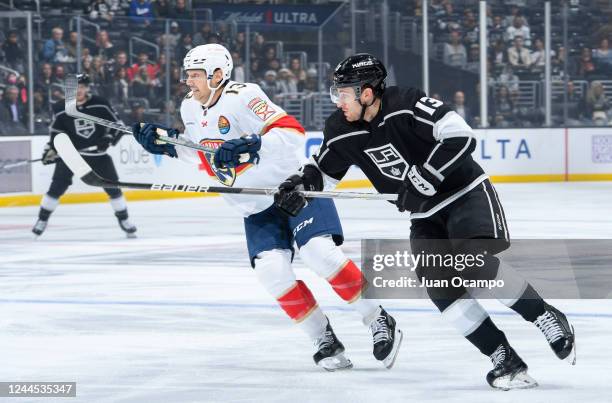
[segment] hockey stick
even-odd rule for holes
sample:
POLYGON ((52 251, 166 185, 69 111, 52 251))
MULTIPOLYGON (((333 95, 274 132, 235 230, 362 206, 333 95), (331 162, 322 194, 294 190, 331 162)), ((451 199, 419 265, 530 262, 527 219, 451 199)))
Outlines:
MULTIPOLYGON (((208 193, 238 194, 259 195, 273 195, 277 192, 277 188, 240 188, 207 186, 191 184, 165 184, 133 183, 110 180, 99 175, 91 168, 78 152, 68 137, 65 133, 59 133, 54 140, 54 146, 63 160, 73 173, 85 183, 91 186, 101 187, 116 188, 144 189, 151 190, 183 192, 208 193)), ((383 200, 390 200, 395 201, 397 198, 397 194, 381 194, 349 192, 302 191, 302 194, 307 197, 350 199, 383 200)))
MULTIPOLYGON (((67 115, 91 121, 96 124, 117 130, 121 132, 132 134, 132 128, 123 124, 105 119, 78 111, 76 98, 78 86, 78 80, 76 76, 72 75, 66 78, 65 83, 65 108, 67 115)), ((184 139, 168 137, 166 130, 157 128, 157 136, 160 143, 168 143, 210 153, 215 153, 214 149, 200 145, 184 139)), ((247 162, 250 157, 248 154, 242 154, 239 162, 247 162)))
POLYGON ((36 162, 42 161, 42 158, 37 158, 39 159, 23 160, 15 163, 3 165, 4 166, 0 166, 0 170, 7 170, 18 167, 30 164, 36 162))

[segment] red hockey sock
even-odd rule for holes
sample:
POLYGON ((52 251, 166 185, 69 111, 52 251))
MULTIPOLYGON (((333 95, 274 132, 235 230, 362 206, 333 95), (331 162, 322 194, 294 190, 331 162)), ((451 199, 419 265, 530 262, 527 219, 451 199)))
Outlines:
POLYGON ((366 284, 361 271, 350 258, 341 269, 331 277, 328 280, 336 293, 344 300, 350 303, 356 300, 360 295, 362 290, 366 284))
POLYGON ((317 306, 316 300, 304 282, 300 280, 296 280, 296 285, 283 295, 277 299, 281 307, 287 314, 290 318, 297 322, 301 321, 309 315, 317 306))

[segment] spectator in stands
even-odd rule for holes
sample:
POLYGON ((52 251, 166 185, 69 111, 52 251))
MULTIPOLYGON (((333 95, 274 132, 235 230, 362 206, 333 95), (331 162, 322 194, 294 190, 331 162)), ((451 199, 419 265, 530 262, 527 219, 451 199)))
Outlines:
POLYGON ((170 5, 169 0, 156 0, 153 6, 153 12, 156 18, 162 18, 164 19, 169 17, 170 13, 170 5))
POLYGON ((206 22, 201 26, 200 31, 198 31, 193 37, 193 45, 196 46, 204 45, 204 44, 208 43, 208 39, 211 34, 213 33, 212 30, 212 24, 208 22, 206 22))
POLYGON ((46 41, 43 47, 42 56, 45 61, 52 62, 69 62, 70 60, 67 50, 63 41, 63 36, 64 30, 60 27, 54 27, 52 30, 52 38, 46 41))
MULTIPOLYGON (((563 72, 565 71, 565 62, 566 54, 564 46, 559 46, 558 50, 555 55, 551 57, 552 73, 555 76, 563 76, 563 72)), ((574 65, 567 66, 572 70, 567 72, 568 74, 573 76, 576 70, 574 65)))
POLYGON ((286 96, 287 94, 291 94, 293 99, 297 98, 296 97, 296 93, 298 92, 297 81, 296 77, 293 74, 288 68, 281 68, 278 73, 278 81, 280 85, 280 96, 286 96))
POLYGON ((507 87, 511 91, 518 91, 519 87, 519 78, 514 72, 511 65, 507 64, 503 69, 502 73, 498 76, 497 82, 502 85, 507 87))
POLYGON ((450 35, 450 43, 446 43, 444 46, 444 52, 443 57, 444 63, 451 66, 463 68, 466 64, 467 60, 467 52, 465 46, 461 43, 461 39, 459 31, 452 31, 450 35))
POLYGON ((21 101, 19 95, 19 90, 16 86, 12 85, 7 87, 4 93, 3 97, 2 108, 9 114, 4 113, 5 118, 8 114, 8 121, 7 119, 6 123, 20 124, 19 123, 26 124, 26 116, 25 105, 21 101))
MULTIPOLYGON (((534 50, 531 54, 531 63, 533 68, 539 69, 543 69, 545 65, 546 60, 545 56, 545 50, 543 41, 538 37, 534 42, 534 50)), ((555 54, 554 50, 551 50, 551 64, 553 58, 555 54)))
POLYGON ((142 123, 147 121, 145 118, 145 108, 143 103, 138 101, 136 101, 132 103, 131 108, 131 112, 126 123, 131 124, 138 123, 142 123))
POLYGON ((531 46, 530 31, 529 26, 525 25, 524 20, 522 16, 518 16, 514 18, 513 25, 508 27, 506 31, 506 41, 510 42, 514 41, 517 36, 523 37, 524 44, 527 48, 531 46))
POLYGON ((521 17, 523 20, 524 25, 529 25, 527 19, 523 16, 521 12, 521 8, 517 6, 512 6, 510 15, 506 16, 504 21, 503 22, 503 23, 505 27, 509 27, 513 25, 515 20, 517 17, 521 17))
POLYGON ((480 68, 480 46, 476 43, 471 44, 467 62, 465 68, 466 70, 474 73, 478 73, 480 68))
POLYGON ((23 72, 25 71, 24 66, 25 58, 25 54, 24 50, 19 42, 18 34, 16 30, 9 31, 8 37, 2 46, 2 50, 5 56, 5 60, 8 66, 9 67, 18 71, 23 72))
POLYGON ((114 44, 110 41, 108 32, 106 30, 102 30, 97 33, 96 38, 96 44, 94 50, 94 54, 100 56, 104 57, 106 59, 111 59, 114 52, 114 44))
POLYGON ((444 12, 438 16, 436 27, 438 31, 442 33, 455 31, 460 29, 461 27, 458 16, 454 11, 453 3, 450 1, 445 1, 444 4, 444 12))
POLYGON ((309 68, 306 72, 307 76, 306 80, 304 84, 303 92, 309 93, 314 92, 318 92, 319 88, 318 87, 318 73, 316 69, 314 68, 309 68))
POLYGON ((246 36, 245 32, 242 31, 237 33, 231 45, 232 50, 237 52, 241 57, 245 55, 246 49, 246 36))
POLYGON ((106 0, 93 0, 86 10, 88 14, 90 19, 96 21, 94 20, 100 19, 109 23, 112 22, 115 12, 115 10, 111 9, 111 4, 106 0))
POLYGON ((181 31, 184 32, 191 31, 191 26, 193 18, 192 14, 188 9, 185 0, 176 0, 175 7, 171 11, 169 15, 171 19, 177 20, 181 26, 181 31))
POLYGON ((493 109, 495 116, 500 115, 503 117, 506 122, 511 123, 513 117, 514 105, 510 97, 510 92, 507 86, 501 85, 499 88, 497 95, 494 99, 493 109))
POLYGON ((601 81, 593 81, 587 93, 585 100, 585 111, 586 117, 592 120, 595 125, 603 125, 607 124, 609 119, 608 116, 611 106, 605 94, 604 87, 601 81))
POLYGON ((245 82, 245 69, 240 55, 237 51, 233 50, 231 53, 234 69, 233 67, 232 74, 232 80, 240 82, 245 82))
POLYGON ((52 64, 48 63, 43 63, 40 73, 37 80, 35 81, 37 88, 41 90, 43 93, 48 94, 50 86, 53 82, 53 69, 52 64))
POLYGON ((459 114, 468 124, 472 125, 472 114, 469 107, 465 105, 465 97, 464 92, 460 91, 456 91, 454 95, 452 107, 458 115, 459 114))
POLYGON ((155 66, 149 62, 149 56, 147 52, 142 51, 138 55, 138 61, 131 66, 131 76, 133 80, 136 77, 142 68, 144 67, 148 74, 149 79, 151 80, 155 79, 158 70, 156 66, 155 66))
POLYGON ((66 77, 65 76, 65 69, 63 65, 62 64, 58 64, 54 66, 53 82, 57 84, 63 85, 66 77))
POLYGON ((268 60, 264 66, 263 65, 264 70, 272 70, 276 72, 278 72, 282 66, 281 65, 280 60, 275 58, 275 59, 268 60))
POLYGON ((51 115, 48 104, 46 95, 39 89, 34 91, 34 97, 33 95, 34 103, 34 110, 35 122, 43 125, 47 129, 51 121, 51 115))
POLYGON ((474 13, 470 8, 464 10, 464 16, 463 28, 464 36, 464 43, 468 46, 479 42, 479 26, 474 13))
POLYGON ((83 62, 86 60, 90 62, 91 64, 93 57, 90 53, 91 53, 89 48, 88 47, 84 47, 82 48, 81 61, 83 62))
POLYGON ((231 35, 229 31, 228 26, 224 21, 218 21, 216 24, 216 31, 215 33, 218 39, 220 44, 221 44, 225 47, 229 47, 230 37, 231 35))
POLYGON ((612 66, 612 52, 609 48, 609 42, 607 38, 603 38, 600 42, 599 48, 593 50, 592 58, 596 65, 597 69, 603 73, 609 71, 612 66))
POLYGON ((587 77, 595 73, 595 65, 592 59, 591 52, 589 48, 586 47, 582 49, 580 60, 578 62, 578 74, 583 77, 587 77))
POLYGON ((491 62, 494 68, 500 68, 507 64, 508 62, 506 46, 502 40, 497 40, 494 45, 491 51, 491 62))
POLYGON ((153 8, 152 4, 150 0, 132 0, 130 4, 130 8, 129 12, 130 20, 134 23, 142 26, 147 27, 151 25, 154 19, 153 8))
POLYGON ((182 61, 188 52, 194 47, 191 33, 187 32, 182 35, 180 44, 176 52, 176 60, 181 61, 182 61))
POLYGON ((555 115, 556 121, 560 124, 565 124, 573 126, 579 125, 584 113, 583 109, 584 107, 584 100, 580 96, 576 90, 576 87, 573 81, 568 81, 567 86, 566 95, 562 92, 556 95, 553 99, 553 114, 555 115), (567 99, 567 114, 568 120, 563 123, 564 105, 565 99, 567 99))
POLYGON ((72 30, 69 34, 69 38, 67 43, 66 44, 66 49, 69 56, 75 63, 77 59, 77 58, 78 38, 78 32, 72 30))
POLYGON ((255 33, 254 37, 253 42, 251 45, 251 50, 252 54, 251 59, 256 58, 260 58, 263 56, 264 52, 264 47, 265 39, 263 35, 259 33, 255 33))
POLYGON ((148 73, 146 66, 141 66, 138 71, 131 83, 131 92, 133 97, 150 99, 152 93, 152 81, 148 73))
POLYGON ((167 46, 170 50, 172 55, 174 55, 176 50, 180 43, 181 38, 180 25, 175 21, 170 22, 170 31, 168 34, 164 33, 157 40, 157 42, 160 46, 163 53, 167 46))
POLYGON ((127 74, 127 68, 121 66, 116 72, 111 83, 111 87, 109 96, 114 104, 120 105, 125 108, 128 104, 129 92, 129 80, 127 74))
POLYGON ((249 69, 250 67, 250 80, 253 82, 258 82, 262 80, 262 76, 260 64, 260 59, 256 58, 252 58, 251 57, 249 69))
POLYGON ((122 68, 125 68, 128 75, 127 79, 130 80, 129 73, 130 66, 128 64, 128 60, 127 53, 122 50, 118 50, 115 54, 113 58, 108 61, 106 65, 107 71, 107 77, 115 77, 118 70, 122 68))
POLYGON ((524 47, 524 42, 523 37, 517 35, 514 39, 514 45, 508 49, 508 59, 511 65, 516 68, 520 68, 527 69, 531 64, 531 58, 529 50, 524 47))
POLYGON ((271 100, 275 100, 277 96, 281 91, 281 87, 277 80, 277 75, 276 71, 272 70, 267 70, 264 76, 264 80, 259 83, 261 88, 264 92, 271 100))
POLYGON ((93 75, 93 58, 89 59, 83 59, 81 68, 81 72, 82 74, 91 75, 89 76, 93 75))
POLYGON ((499 14, 493 17, 493 23, 488 32, 489 36, 489 43, 497 43, 497 41, 504 41, 506 28, 503 24, 502 18, 499 14))
POLYGON ((306 72, 302 66, 301 61, 299 57, 295 57, 291 59, 289 68, 297 80, 298 91, 302 91, 305 84, 306 78, 306 72))
POLYGON ((493 127, 500 128, 507 128, 511 127, 511 126, 510 122, 506 119, 505 119, 504 115, 500 114, 496 114, 494 118, 493 127))
POLYGON ((95 56, 92 60, 92 65, 90 78, 95 84, 102 85, 107 83, 106 71, 103 58, 100 56, 95 56))

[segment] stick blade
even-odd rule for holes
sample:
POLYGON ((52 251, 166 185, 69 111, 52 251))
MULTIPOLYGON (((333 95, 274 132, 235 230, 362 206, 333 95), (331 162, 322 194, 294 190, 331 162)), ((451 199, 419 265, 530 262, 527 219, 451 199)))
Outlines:
POLYGON ((77 112, 76 105, 76 95, 78 87, 78 80, 76 75, 68 75, 64 82, 65 92, 65 107, 66 113, 70 116, 74 116, 74 113, 77 112))
POLYGON ((91 168, 79 153, 66 133, 58 133, 54 139, 54 146, 60 156, 64 162, 77 177, 82 178, 92 172, 91 168))

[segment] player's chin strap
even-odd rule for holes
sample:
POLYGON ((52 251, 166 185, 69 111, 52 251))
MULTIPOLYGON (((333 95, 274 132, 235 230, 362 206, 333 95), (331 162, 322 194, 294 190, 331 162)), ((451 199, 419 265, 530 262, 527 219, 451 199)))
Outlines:
POLYGON ((213 81, 212 77, 209 81, 208 79, 208 85, 211 91, 209 96, 207 100, 203 105, 204 108, 207 109, 209 108, 212 101, 217 91, 225 86, 228 80, 224 80, 219 83, 216 87, 212 87, 212 79, 213 81))

